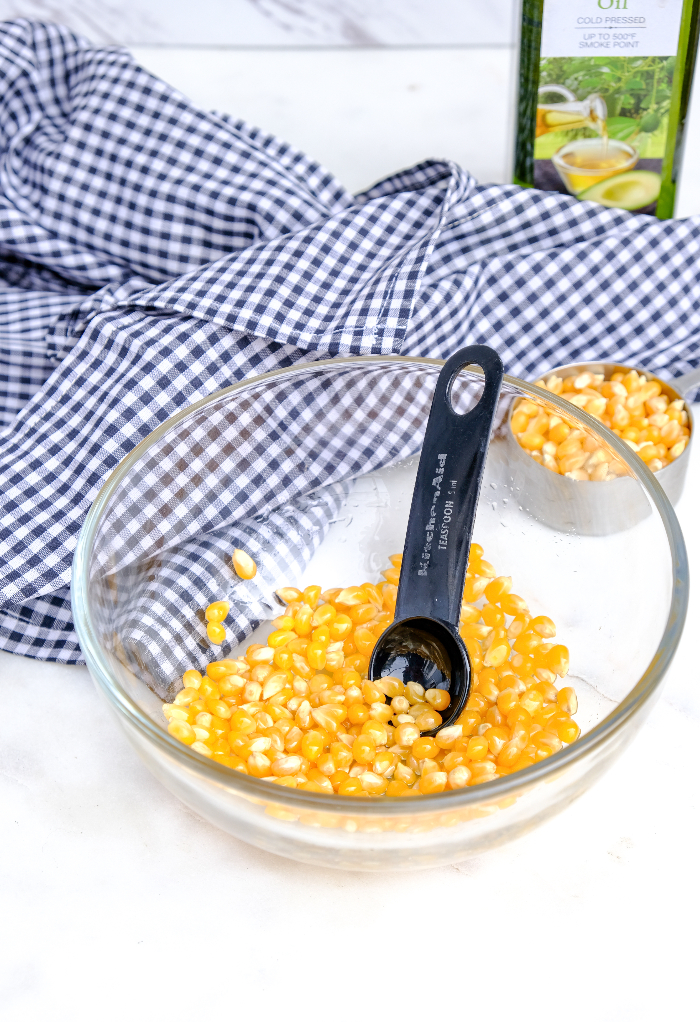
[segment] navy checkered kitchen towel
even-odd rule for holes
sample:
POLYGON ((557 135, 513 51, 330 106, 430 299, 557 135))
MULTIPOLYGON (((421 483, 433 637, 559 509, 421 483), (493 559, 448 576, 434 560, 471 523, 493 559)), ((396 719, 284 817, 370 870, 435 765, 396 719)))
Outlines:
MULTIPOLYGON (((297 150, 241 122, 197 110, 184 97, 137 66, 122 48, 97 49, 60 27, 20 20, 0 24, 0 648, 42 659, 81 663, 68 602, 72 553, 86 512, 107 475, 136 444, 175 411, 234 382, 279 367, 335 355, 383 353, 444 357, 466 343, 487 342, 499 351, 510 373, 527 377, 555 363, 610 355, 672 376, 697 366, 700 317, 700 218, 662 222, 562 196, 509 186, 482 186, 450 161, 427 161, 353 197, 328 173, 297 150)), ((252 550, 282 542, 291 519, 299 525, 283 556, 290 566, 306 561, 342 500, 345 483, 328 472, 311 506, 297 493, 262 517, 233 516, 169 551, 163 585, 243 536, 252 550)), ((239 637, 265 612, 258 604, 233 613, 239 637)), ((396 449, 411 438, 411 417, 402 409, 396 449)))

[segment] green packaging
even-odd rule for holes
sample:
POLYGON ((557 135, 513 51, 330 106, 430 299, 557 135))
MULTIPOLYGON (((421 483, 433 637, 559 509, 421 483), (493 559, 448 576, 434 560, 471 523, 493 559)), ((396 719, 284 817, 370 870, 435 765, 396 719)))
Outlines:
POLYGON ((700 0, 523 0, 520 53, 518 111, 514 181, 524 186, 560 192, 603 204, 666 218, 674 216, 675 192, 682 155, 685 122, 698 42, 700 0))

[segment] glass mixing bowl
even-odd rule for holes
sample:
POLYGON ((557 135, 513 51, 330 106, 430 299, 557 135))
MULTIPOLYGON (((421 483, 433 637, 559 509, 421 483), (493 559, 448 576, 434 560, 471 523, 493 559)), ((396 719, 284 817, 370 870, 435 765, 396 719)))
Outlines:
MULTIPOLYGON (((687 606, 688 574, 684 543, 674 511, 658 482, 629 447, 585 412, 531 384, 505 376, 501 423, 491 440, 474 534, 497 573, 513 576, 513 589, 528 601, 532 613, 552 616, 572 658, 567 682, 578 694, 581 737, 562 751, 522 771, 459 790, 411 798, 359 798, 295 790, 239 773, 199 755, 169 736, 161 709, 164 694, 172 700, 184 669, 195 666, 181 651, 183 634, 195 641, 201 664, 235 653, 207 647, 202 637, 202 606, 238 585, 227 558, 202 555, 201 571, 218 572, 217 590, 203 600, 190 583, 198 568, 181 553, 196 548, 202 519, 212 528, 233 515, 263 524, 259 499, 284 505, 291 493, 306 494, 306 515, 319 522, 311 562, 275 578, 275 544, 261 555, 260 585, 269 619, 279 613, 272 590, 279 584, 337 586, 379 579, 389 555, 402 549, 420 443, 441 361, 374 356, 310 363, 244 381, 184 409, 153 432, 113 472, 88 514, 74 557, 73 604, 76 627, 89 670, 140 757, 165 786, 203 818, 253 845, 300 861, 354 870, 419 868, 462 860, 520 835, 566 806, 593 783, 633 738, 649 711, 679 642, 687 606), (560 528, 542 520, 538 495, 528 491, 543 473, 525 473, 507 440, 506 409, 518 395, 533 398, 574 423, 626 465, 635 509, 627 526, 607 535, 587 535, 575 528, 576 515, 563 516, 560 528), (173 621, 150 594, 160 573, 192 599, 191 608, 173 621), (150 622, 152 643, 133 644, 134 609, 150 622), (334 485, 338 508, 332 515, 320 495, 334 485)), ((464 371, 452 390, 455 409, 463 412, 478 396, 481 373, 464 371)), ((263 639, 273 626, 265 620, 243 645, 263 639)), ((566 500, 577 500, 574 486, 566 500)))

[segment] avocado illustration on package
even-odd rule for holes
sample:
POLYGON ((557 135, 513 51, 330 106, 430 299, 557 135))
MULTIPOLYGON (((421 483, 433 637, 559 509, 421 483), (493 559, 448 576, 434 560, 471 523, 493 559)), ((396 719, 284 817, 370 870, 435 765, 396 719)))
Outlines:
POLYGON ((653 205, 658 199, 662 179, 658 173, 642 170, 632 170, 606 179, 579 193, 578 198, 597 202, 608 207, 614 207, 632 211, 653 205))

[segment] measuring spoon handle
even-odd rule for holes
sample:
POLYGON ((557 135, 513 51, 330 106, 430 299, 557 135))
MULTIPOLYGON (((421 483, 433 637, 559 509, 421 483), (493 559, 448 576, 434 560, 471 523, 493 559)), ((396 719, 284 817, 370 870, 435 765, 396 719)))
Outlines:
POLYGON ((503 377, 503 365, 495 351, 485 345, 472 345, 457 352, 447 360, 438 378, 419 463, 404 548, 395 615, 396 619, 428 615, 458 627, 472 531, 490 437, 503 377), (451 403, 452 386, 460 370, 474 363, 484 370, 484 389, 479 403, 466 414, 456 414, 451 403))

